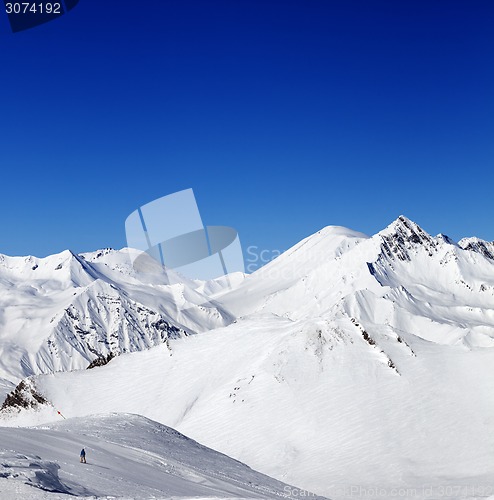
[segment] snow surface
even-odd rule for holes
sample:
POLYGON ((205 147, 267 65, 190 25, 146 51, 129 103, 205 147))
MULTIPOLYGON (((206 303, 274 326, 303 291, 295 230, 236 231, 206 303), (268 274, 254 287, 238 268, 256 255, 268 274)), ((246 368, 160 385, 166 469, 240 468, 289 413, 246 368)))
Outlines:
POLYGON ((69 420, 37 428, 0 429, 0 479, 0 498, 67 498, 74 495, 84 497, 112 497, 137 499, 202 497, 207 498, 275 498, 286 497, 289 486, 254 471, 243 464, 205 447, 169 428, 137 415, 121 414, 109 414, 69 420), (86 451, 87 464, 79 464, 79 452, 84 447, 86 451), (60 493, 64 496, 52 496, 42 492, 60 493))
MULTIPOLYGON (((203 316, 208 322, 201 330, 201 306, 187 304, 200 335, 179 335, 154 348, 117 357, 107 365, 92 370, 36 376, 32 381, 53 405, 18 413, 4 413, 2 425, 19 426, 60 420, 57 410, 69 418, 104 412, 137 413, 171 427, 270 476, 331 498, 365 497, 398 498, 395 488, 408 488, 413 498, 487 498, 494 483, 494 265, 490 252, 493 244, 470 237, 457 244, 444 235, 433 237, 403 216, 372 238, 340 227, 329 227, 313 235, 249 277, 239 276, 233 289, 220 283, 200 285, 211 297, 211 306, 203 316)), ((155 307, 168 317, 181 318, 181 308, 158 294, 155 307)), ((147 289, 140 277, 139 296, 154 296, 156 277, 147 289)))
POLYGON ((15 384, 10 381, 4 379, 0 379, 0 401, 3 401, 9 392, 10 392, 15 388, 15 384))
POLYGON ((376 484, 383 487, 432 485, 442 487, 460 484, 491 484, 494 477, 492 460, 494 403, 493 352, 489 350, 466 351, 462 346, 441 346, 418 339, 411 345, 417 356, 410 355, 408 347, 391 339, 381 346, 392 352, 400 374, 388 366, 385 355, 362 339, 356 326, 352 335, 339 324, 316 322, 311 325, 273 316, 240 321, 232 327, 174 342, 172 355, 163 347, 119 357, 103 367, 83 372, 63 373, 38 377, 37 386, 56 406, 36 412, 27 412, 9 423, 19 425, 56 419, 58 409, 67 417, 108 411, 137 412, 164 423, 269 475, 325 496, 334 497, 341 487, 357 484, 369 487, 376 484))

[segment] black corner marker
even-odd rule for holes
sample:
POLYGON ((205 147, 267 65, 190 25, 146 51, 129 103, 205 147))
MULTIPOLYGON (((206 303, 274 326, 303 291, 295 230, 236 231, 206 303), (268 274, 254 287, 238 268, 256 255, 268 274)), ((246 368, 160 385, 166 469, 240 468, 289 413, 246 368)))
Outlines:
POLYGON ((53 1, 49 0, 41 0, 19 1, 3 0, 5 11, 8 17, 12 31, 14 33, 29 29, 50 21, 62 16, 65 12, 74 8, 79 2, 79 0, 58 0, 53 1))

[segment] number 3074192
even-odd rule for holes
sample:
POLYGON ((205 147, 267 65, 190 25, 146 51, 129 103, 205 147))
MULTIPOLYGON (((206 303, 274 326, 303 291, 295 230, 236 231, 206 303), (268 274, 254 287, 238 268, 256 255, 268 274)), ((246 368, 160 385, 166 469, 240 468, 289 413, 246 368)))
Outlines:
POLYGON ((5 5, 7 14, 62 14, 61 5, 60 3, 38 2, 17 2, 13 3, 6 3, 5 5))

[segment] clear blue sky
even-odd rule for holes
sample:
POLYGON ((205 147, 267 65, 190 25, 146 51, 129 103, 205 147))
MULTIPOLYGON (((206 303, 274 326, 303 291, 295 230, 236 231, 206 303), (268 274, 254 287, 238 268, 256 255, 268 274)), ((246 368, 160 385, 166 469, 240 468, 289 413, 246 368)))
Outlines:
POLYGON ((206 225, 231 225, 239 231, 244 248, 255 244, 261 249, 285 249, 324 226, 335 224, 374 234, 403 213, 432 233, 444 232, 455 239, 472 234, 493 241, 494 121, 494 1, 224 0, 124 2, 120 0, 82 0, 70 13, 45 25, 15 34, 8 32, 7 17, 0 13, 0 170, 2 191, 0 201, 1 253, 45 255, 69 248, 78 252, 125 245, 124 219, 137 207, 160 196, 193 187, 206 225))

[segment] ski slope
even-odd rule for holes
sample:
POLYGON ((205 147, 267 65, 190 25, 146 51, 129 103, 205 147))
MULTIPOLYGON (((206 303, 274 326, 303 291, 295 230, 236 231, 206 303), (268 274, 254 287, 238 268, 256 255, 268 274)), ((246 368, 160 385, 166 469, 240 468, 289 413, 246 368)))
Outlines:
POLYGON ((0 499, 46 498, 101 497, 142 499, 157 498, 276 498, 285 497, 289 487, 250 469, 246 466, 191 440, 171 429, 137 415, 121 414, 111 414, 68 420, 59 423, 35 428, 13 429, 0 428, 0 499), (87 450, 87 464, 79 464, 79 452, 83 446, 87 450), (62 494, 53 496, 45 492, 62 494))

